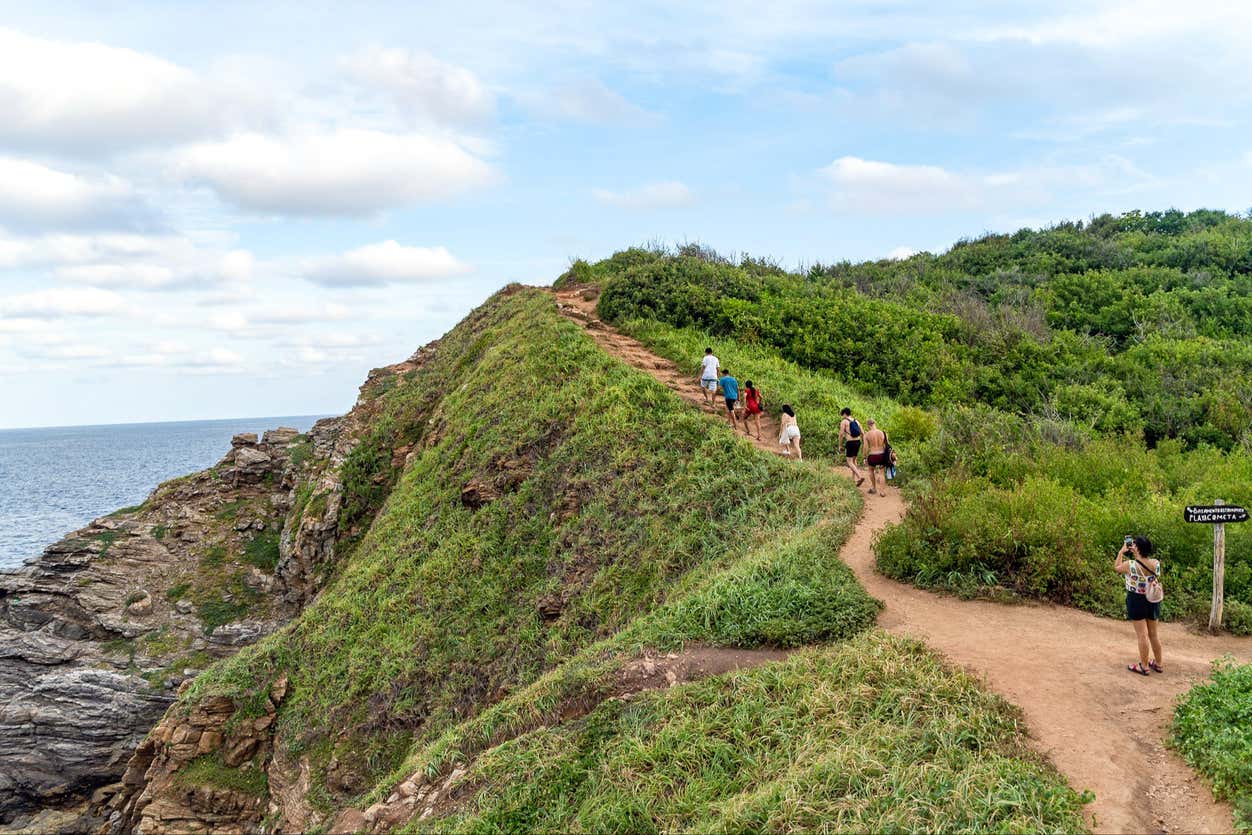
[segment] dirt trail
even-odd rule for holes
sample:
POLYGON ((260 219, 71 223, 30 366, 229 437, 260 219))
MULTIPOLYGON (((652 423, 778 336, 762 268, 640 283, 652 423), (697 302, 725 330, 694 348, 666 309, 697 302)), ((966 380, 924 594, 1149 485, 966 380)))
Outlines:
MULTIPOLYGON (((1124 669, 1137 653, 1129 624, 1041 602, 1009 605, 936 595, 876 574, 872 543, 876 533, 903 516, 905 506, 896 489, 883 496, 865 496, 864 513, 840 554, 866 589, 886 605, 878 623, 891 632, 916 637, 985 681, 988 686, 1023 710, 1034 747, 1052 760, 1077 790, 1091 789, 1097 797, 1086 812, 1096 832, 1223 833, 1233 829, 1231 808, 1214 801, 1207 784, 1164 744, 1175 698, 1208 674, 1210 661, 1228 652, 1242 662, 1252 661, 1252 639, 1202 635, 1175 623, 1160 626, 1167 673, 1143 678, 1124 669)), ((685 400, 703 408, 705 403, 694 381, 695 366, 688 374, 596 319, 594 295, 587 299, 579 288, 555 292, 562 313, 579 322, 605 350, 655 377, 685 400)), ((760 449, 778 452, 776 425, 763 422, 760 449)))

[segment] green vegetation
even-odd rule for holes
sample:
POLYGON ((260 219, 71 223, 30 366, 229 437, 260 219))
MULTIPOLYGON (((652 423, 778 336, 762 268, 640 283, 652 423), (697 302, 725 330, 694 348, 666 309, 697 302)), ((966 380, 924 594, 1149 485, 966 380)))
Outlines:
POLYGON ((219 520, 232 521, 236 519, 241 511, 249 505, 250 499, 242 498, 225 503, 214 516, 219 520))
MULTIPOLYGON (((1216 496, 1238 504, 1252 503, 1252 455, 1239 451, 1228 453, 1209 447, 1186 452, 1179 441, 1163 441, 1153 450, 1127 437, 1057 438, 1058 427, 1043 426, 986 409, 948 409, 933 440, 914 447, 919 467, 932 477, 915 480, 904 524, 887 531, 876 544, 880 571, 922 586, 972 592, 996 583, 1022 595, 1046 598, 1113 617, 1123 613, 1123 590, 1110 564, 1124 534, 1147 534, 1158 549, 1167 593, 1163 606, 1164 619, 1207 618, 1212 579, 1212 527, 1184 523, 1181 510, 1185 504, 1208 504, 1216 496)), ((1225 586, 1230 611, 1225 626, 1236 634, 1252 634, 1252 562, 1238 558, 1229 560, 1225 586)), ((1252 552, 1252 530, 1234 524, 1227 529, 1228 555, 1252 552)))
MULTIPOLYGON (((269 682, 286 673, 292 685, 276 726, 276 744, 310 759, 309 801, 325 812, 382 799, 414 771, 445 775, 454 763, 470 763, 469 792, 442 826, 453 829, 688 828, 725 829, 810 828, 821 819, 840 827, 1079 831, 1081 798, 1024 747, 1016 713, 918 646, 872 630, 878 607, 836 556, 858 509, 857 491, 822 464, 798 464, 758 453, 719 422, 688 407, 651 379, 606 356, 538 291, 510 289, 493 299, 445 337, 417 371, 371 387, 372 428, 343 470, 350 546, 340 549, 326 590, 290 626, 203 673, 192 685, 183 706, 210 695, 229 694, 240 704, 234 722, 261 712, 269 682), (782 662, 622 701, 615 699, 624 669, 645 649, 671 651, 692 643, 750 648, 816 646, 782 662)), ((827 391, 834 413, 845 390, 757 345, 742 356, 760 362, 767 392, 827 391)), ((899 418, 917 444, 934 431, 926 416, 864 398, 864 407, 899 418)), ((701 335, 638 323, 676 353, 701 335)), ((296 501, 302 514, 324 499, 306 490, 296 501)), ((814 426, 825 408, 805 412, 814 426)))
POLYGON ((153 538, 158 541, 163 541, 168 529, 165 524, 158 524, 153 528, 152 533, 153 538))
POLYGON ((191 588, 191 583, 186 581, 181 581, 172 585, 166 592, 165 596, 171 603, 176 602, 188 594, 191 588))
POLYGON ((300 469, 312 458, 313 452, 313 445, 306 435, 299 435, 295 441, 288 445, 288 449, 289 459, 293 468, 300 469))
POLYGON ((117 531, 111 530, 107 530, 101 532, 90 534, 90 538, 95 540, 101 544, 99 551, 99 556, 105 556, 113 544, 122 534, 117 531))
POLYGON ((141 504, 130 506, 120 508, 108 514, 108 518, 115 518, 134 514, 143 510, 147 504, 142 503, 141 504))
POLYGON ((211 633, 216 627, 239 620, 249 613, 250 605, 248 600, 235 598, 227 599, 224 595, 206 597, 198 603, 197 614, 203 625, 203 630, 206 635, 211 633))
MULTIPOLYGON (((410 379, 378 397, 379 424, 345 466, 345 503, 373 504, 373 484, 398 478, 385 505, 328 590, 289 628, 197 678, 191 696, 224 692, 252 702, 263 684, 285 670, 294 684, 279 724, 283 742, 311 749, 322 739, 350 731, 356 741, 408 728, 425 741, 667 602, 702 591, 684 607, 663 610, 694 637, 749 645, 845 636, 872 623, 875 607, 851 581, 834 554, 855 512, 855 494, 846 483, 825 471, 762 456, 671 396, 658 383, 608 357, 554 310, 550 297, 537 291, 505 292, 443 339, 438 353, 410 379), (422 447, 402 476, 391 475, 392 443, 409 444, 421 435, 422 447), (472 480, 495 498, 476 508, 461 503, 461 488, 472 480), (791 540, 825 518, 832 532, 791 540), (849 609, 826 618, 840 601, 849 609)), ((379 761, 380 775, 398 765, 379 761)))
MULTIPOLYGON (((838 405, 884 420, 902 456, 901 481, 909 488, 909 517, 877 544, 881 569, 893 577, 958 593, 1041 597, 1113 616, 1120 611, 1120 584, 1108 568, 1123 534, 1146 533, 1159 546, 1165 566, 1166 618, 1195 618, 1205 613, 1211 582, 1209 528, 1181 522, 1183 504, 1252 501, 1252 348, 1252 220, 1209 211, 1172 212, 1127 215, 961 242, 942 255, 921 254, 906 260, 817 266, 800 276, 758 259, 733 262, 701 247, 627 250, 595 265, 578 262, 562 280, 600 283, 599 312, 680 365, 693 367, 707 343, 740 378, 751 377, 764 388, 771 411, 788 399, 798 408, 807 450, 834 456, 838 405)), ((1252 634, 1252 570, 1247 559, 1234 559, 1227 580, 1231 632, 1252 634)), ((1227 546, 1230 554, 1249 553, 1252 532, 1231 528, 1227 546)))
POLYGON ((875 630, 834 649, 805 650, 782 662, 634 698, 604 702, 583 719, 533 731, 482 753, 461 781, 474 792, 461 811, 436 823, 437 832, 557 831, 652 832, 669 831, 1005 831, 1084 831, 1080 797, 1024 746, 1016 711, 919 645, 875 630))
POLYGON ((212 569, 217 568, 225 564, 228 554, 226 546, 221 543, 216 543, 207 547, 201 555, 199 561, 200 566, 205 569, 212 569))
POLYGON ((195 759, 179 773, 178 780, 180 784, 190 787, 203 785, 226 789, 257 797, 268 797, 269 791, 268 778, 264 770, 249 763, 239 768, 229 768, 215 755, 205 755, 195 759))
POLYGON ((1212 781, 1215 794, 1234 805, 1237 831, 1252 834, 1252 665, 1237 666, 1220 662, 1215 664, 1211 682, 1195 687, 1185 695, 1176 709, 1173 727, 1173 742, 1188 762, 1212 781))
POLYGON ((923 253, 904 260, 816 266, 803 275, 791 274, 770 263, 745 258, 736 264, 696 245, 669 252, 635 249, 571 271, 567 278, 601 282, 600 313, 613 322, 645 318, 777 348, 783 356, 810 368, 823 368, 914 405, 936 407, 975 400, 1013 413, 1057 416, 1104 432, 1131 432, 1152 445, 1165 438, 1181 438, 1188 447, 1206 443, 1226 449, 1246 443, 1252 425, 1252 219, 1212 211, 1125 214, 960 242, 942 256, 923 253))
POLYGON ((277 565, 280 555, 280 534, 278 530, 272 527, 267 530, 256 534, 245 546, 243 559, 245 563, 255 566, 269 573, 273 573, 277 565))

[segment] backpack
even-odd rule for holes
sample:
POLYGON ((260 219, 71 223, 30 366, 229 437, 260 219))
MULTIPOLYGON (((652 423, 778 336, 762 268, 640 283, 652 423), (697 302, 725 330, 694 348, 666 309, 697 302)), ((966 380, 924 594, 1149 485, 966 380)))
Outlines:
POLYGON ((1149 603, 1159 603, 1163 600, 1164 594, 1164 590, 1157 574, 1151 571, 1148 566, 1135 557, 1134 561, 1140 565, 1147 573, 1147 586, 1145 592, 1145 597, 1149 603))
POLYGON ((849 435, 851 439, 859 439, 862 435, 861 427, 858 421, 854 418, 850 418, 849 427, 849 435))

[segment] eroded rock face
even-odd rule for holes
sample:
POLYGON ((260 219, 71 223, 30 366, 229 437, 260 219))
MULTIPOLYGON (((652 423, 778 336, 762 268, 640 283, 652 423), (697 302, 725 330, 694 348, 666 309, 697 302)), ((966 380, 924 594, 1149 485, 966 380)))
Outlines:
POLYGON ((238 717, 236 704, 228 697, 212 697, 198 704, 185 715, 172 710, 139 745, 122 779, 122 788, 97 810, 98 817, 109 811, 107 831, 119 834, 132 832, 149 835, 195 832, 244 833, 255 831, 267 808, 263 796, 238 789, 206 784, 188 785, 178 779, 178 772, 194 760, 204 757, 220 762, 226 767, 255 769, 259 778, 272 749, 273 725, 277 710, 287 693, 288 683, 284 676, 271 684, 261 715, 238 717))
MULTIPOLYGON (((355 407, 344 417, 321 420, 304 436, 289 428, 236 435, 226 456, 211 469, 161 485, 137 512, 98 520, 49 547, 39 559, 11 574, 0 574, 0 823, 83 831, 103 826, 115 832, 252 832, 264 809, 258 797, 210 785, 185 786, 172 776, 193 759, 209 755, 227 765, 284 770, 285 764, 272 756, 271 725, 287 685, 275 683, 268 711, 242 728, 224 726, 235 708, 203 703, 182 719, 168 708, 177 690, 210 664, 265 636, 293 617, 317 592, 337 551, 342 490, 339 470, 377 415, 380 383, 423 365, 434 352, 434 342, 404 362, 372 372, 355 407)), ((392 450, 403 466, 413 450, 392 450)), ((300 792, 298 765, 291 796, 300 792)))
POLYGON ((281 529, 288 514, 295 479, 287 446, 293 439, 281 433, 282 445, 257 443, 255 436, 236 437, 227 456, 215 468, 160 486, 138 511, 119 517, 105 517, 51 545, 40 558, 12 573, 0 575, 0 823, 8 823, 17 815, 86 799, 93 789, 118 779, 136 746, 173 700, 176 686, 205 666, 272 631, 296 611, 283 603, 274 575, 239 563, 248 545, 268 528, 281 529), (202 620, 212 608, 244 614, 237 621, 209 625, 202 620), (250 520, 239 530, 236 516, 250 520))

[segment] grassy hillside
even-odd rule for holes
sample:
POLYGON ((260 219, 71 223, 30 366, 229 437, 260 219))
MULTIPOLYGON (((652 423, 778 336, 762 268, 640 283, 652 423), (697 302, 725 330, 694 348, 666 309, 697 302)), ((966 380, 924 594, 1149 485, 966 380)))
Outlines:
MULTIPOLYGON (((634 698, 603 703, 584 719, 534 731, 483 752, 461 780, 470 799, 433 828, 445 832, 652 832, 1081 831, 1080 799, 1024 747, 1014 710, 917 644, 875 630, 836 648, 803 651, 782 662, 634 698)), ((409 831, 431 831, 426 821, 409 831)))
MULTIPOLYGON (((431 738, 684 591, 707 590, 718 571, 744 570, 744 560, 767 544, 785 554, 791 537, 825 518, 837 534, 816 544, 828 562, 856 508, 856 498, 840 481, 814 468, 799 468, 762 456, 669 396, 660 385, 611 359, 555 313, 550 297, 536 290, 500 295, 443 340, 433 360, 380 393, 393 422, 418 414, 423 425, 410 459, 370 529, 334 582, 290 629, 197 679, 191 700, 219 693, 249 699, 262 683, 287 670, 294 685, 280 722, 280 738, 295 750, 311 752, 317 764, 355 760, 361 772, 336 778, 348 790, 364 790, 403 755, 410 741, 431 738)), ((808 603, 838 578, 793 559, 761 581, 751 616, 759 622, 720 624, 715 615, 736 602, 721 600, 689 627, 694 637, 731 643, 796 643, 863 628, 875 612, 867 598, 843 598, 852 617, 811 624, 808 603)))
MULTIPOLYGON (((451 332, 415 370, 371 385, 379 401, 378 442, 363 441, 344 492, 381 509, 318 598, 291 626, 200 676, 175 709, 185 711, 213 696, 229 696, 242 706, 233 723, 264 713, 268 683, 285 673, 291 688, 279 711, 275 741, 287 760, 308 757, 308 799, 327 821, 337 809, 379 801, 411 774, 442 775, 462 763, 483 777, 442 809, 443 825, 514 828, 532 819, 509 810, 565 781, 599 812, 577 819, 565 801, 538 813, 556 826, 634 821, 644 828, 740 828, 771 819, 795 828, 829 813, 832 829, 924 820, 975 828, 1081 829, 1078 798, 1051 769, 1026 753, 1015 714, 919 647, 891 640, 871 629, 878 608, 836 556, 860 504, 855 489, 825 468, 763 455, 638 372, 607 356, 541 292, 514 288, 500 294, 451 332), (740 647, 826 647, 748 673, 680 686, 624 704, 618 699, 623 672, 643 650, 667 652, 691 643, 740 647), (654 746, 658 771, 636 787, 659 796, 700 770, 687 795, 645 811, 634 798, 628 749, 654 746), (855 786, 833 782, 832 763, 854 763, 855 786), (815 806, 792 810, 795 790, 812 785, 815 806), (376 454, 400 438, 408 463, 376 454), (895 791, 896 806, 870 799, 895 791), (744 793, 747 774, 760 791, 744 793)), ((253 776, 266 762, 181 774, 180 784, 267 786, 253 776)))

